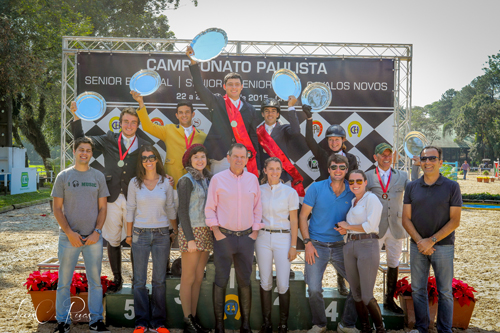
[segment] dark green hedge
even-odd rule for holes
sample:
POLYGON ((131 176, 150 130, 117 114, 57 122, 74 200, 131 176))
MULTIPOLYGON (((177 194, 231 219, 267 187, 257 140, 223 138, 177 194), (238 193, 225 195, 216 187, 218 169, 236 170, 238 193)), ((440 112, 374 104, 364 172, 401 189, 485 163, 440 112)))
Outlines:
POLYGON ((464 202, 469 201, 500 201, 500 194, 481 193, 478 193, 474 194, 462 194, 462 197, 464 202))

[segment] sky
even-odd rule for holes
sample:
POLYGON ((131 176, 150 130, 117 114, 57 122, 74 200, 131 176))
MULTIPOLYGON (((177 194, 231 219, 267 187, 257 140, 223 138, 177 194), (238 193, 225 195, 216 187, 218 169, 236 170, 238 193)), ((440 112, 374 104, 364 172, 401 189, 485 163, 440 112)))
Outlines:
POLYGON ((482 75, 489 56, 500 53, 499 0, 431 0, 398 0, 308 0, 304 1, 292 0, 199 0, 196 8, 190 0, 181 0, 179 9, 166 11, 171 29, 179 39, 191 39, 205 29, 215 27, 225 30, 229 40, 265 41, 335 42, 358 43, 386 43, 413 44, 412 106, 424 106, 438 100, 445 91, 452 88, 458 90, 468 84, 476 77, 482 75))

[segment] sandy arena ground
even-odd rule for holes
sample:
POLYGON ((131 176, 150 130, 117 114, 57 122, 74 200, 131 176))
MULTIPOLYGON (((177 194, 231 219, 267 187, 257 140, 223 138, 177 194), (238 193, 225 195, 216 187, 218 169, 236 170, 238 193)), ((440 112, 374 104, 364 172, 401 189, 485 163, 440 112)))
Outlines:
MULTIPOLYGON (((0 333, 15 332, 52 332, 56 324, 39 324, 33 317, 33 309, 30 298, 23 284, 30 273, 35 270, 37 264, 47 258, 57 256, 57 240, 58 230, 57 223, 50 211, 48 203, 0 214, 0 333)), ((498 212, 483 210, 463 210, 461 224, 456 233, 455 277, 466 282, 477 290, 476 296, 478 300, 471 321, 470 332, 479 332, 500 331, 500 216, 498 212)), ((487 192, 500 195, 500 180, 489 184, 477 183, 475 175, 471 175, 469 180, 459 182, 463 193, 476 193, 487 192)), ((324 283, 327 287, 336 287, 336 279, 331 265, 325 274, 324 283)), ((379 273, 375 297, 382 302, 382 277, 379 273)), ((73 327, 72 332, 86 332, 88 325, 82 324, 73 327)), ((130 264, 124 264, 125 280, 130 283, 130 264)), ((112 332, 133 332, 130 328, 110 328, 112 332)), ((103 275, 111 275, 107 262, 103 267, 103 275)), ((181 333, 181 330, 172 330, 173 333, 181 333)), ((294 269, 300 269, 299 265, 294 269)))

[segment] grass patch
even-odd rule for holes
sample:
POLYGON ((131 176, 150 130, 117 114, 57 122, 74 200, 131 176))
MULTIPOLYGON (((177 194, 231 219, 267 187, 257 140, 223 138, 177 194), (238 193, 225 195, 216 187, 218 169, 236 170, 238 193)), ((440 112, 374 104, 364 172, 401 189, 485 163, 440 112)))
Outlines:
POLYGON ((34 201, 42 199, 50 199, 51 188, 42 188, 35 192, 17 194, 15 195, 0 195, 0 208, 13 205, 13 204, 17 204, 34 201))

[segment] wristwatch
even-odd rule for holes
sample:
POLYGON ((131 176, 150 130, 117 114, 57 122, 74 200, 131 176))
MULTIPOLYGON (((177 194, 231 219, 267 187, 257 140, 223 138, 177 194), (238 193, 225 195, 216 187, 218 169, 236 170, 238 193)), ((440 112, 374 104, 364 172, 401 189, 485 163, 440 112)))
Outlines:
POLYGON ((102 235, 102 230, 97 228, 96 227, 94 231, 98 233, 100 235, 102 235))
POLYGON ((311 243, 311 239, 309 238, 305 238, 303 241, 304 245, 307 245, 310 241, 311 243))
POLYGON ((438 241, 436 237, 432 237, 431 239, 434 243, 438 243, 436 242, 438 241))

